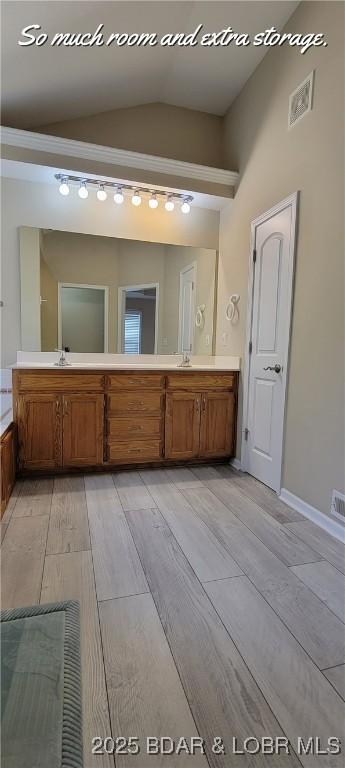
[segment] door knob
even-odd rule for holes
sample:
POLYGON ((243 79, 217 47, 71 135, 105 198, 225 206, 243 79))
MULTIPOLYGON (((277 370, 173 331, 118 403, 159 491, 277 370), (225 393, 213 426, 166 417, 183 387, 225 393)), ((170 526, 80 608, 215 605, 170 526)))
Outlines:
POLYGON ((263 370, 268 371, 268 370, 273 371, 278 374, 281 372, 282 368, 280 364, 276 364, 275 366, 268 366, 263 368, 263 370))

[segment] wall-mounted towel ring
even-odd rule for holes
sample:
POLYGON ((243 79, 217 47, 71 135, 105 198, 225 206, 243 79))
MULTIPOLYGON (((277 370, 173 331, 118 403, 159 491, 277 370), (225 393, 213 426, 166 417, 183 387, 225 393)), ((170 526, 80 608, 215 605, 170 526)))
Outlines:
POLYGON ((226 307, 225 313, 226 315, 226 319, 233 323, 239 319, 239 309, 238 305, 240 300, 240 294, 232 294, 229 299, 229 301, 226 307))
POLYGON ((203 327, 205 319, 204 317, 204 313, 206 308, 206 304, 203 304, 198 306, 196 310, 195 323, 196 327, 203 327))

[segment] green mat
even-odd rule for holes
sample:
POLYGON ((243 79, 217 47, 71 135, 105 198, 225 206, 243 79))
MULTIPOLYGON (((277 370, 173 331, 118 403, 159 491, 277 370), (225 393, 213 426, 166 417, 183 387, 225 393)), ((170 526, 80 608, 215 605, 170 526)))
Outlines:
POLYGON ((64 602, 3 611, 0 615, 1 625, 1 752, 2 764, 8 768, 83 768, 82 746, 82 721, 80 678, 80 647, 79 606, 78 602, 64 602))

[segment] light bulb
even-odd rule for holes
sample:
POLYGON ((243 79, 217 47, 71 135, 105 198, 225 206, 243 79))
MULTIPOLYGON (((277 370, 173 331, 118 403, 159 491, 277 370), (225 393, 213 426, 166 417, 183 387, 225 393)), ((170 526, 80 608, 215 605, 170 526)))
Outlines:
POLYGON ((70 190, 69 187, 68 181, 68 177, 62 177, 61 182, 59 187, 59 191, 61 195, 65 196, 69 195, 70 190))
POLYGON ((181 206, 181 209, 182 213, 187 214, 189 213, 191 209, 190 206, 189 202, 186 199, 181 206))
POLYGON ((86 199, 88 196, 88 192, 85 181, 84 181, 80 183, 80 187, 78 191, 78 194, 81 199, 86 199))
POLYGON ((152 194, 151 198, 149 200, 149 207, 152 209, 156 209, 158 206, 158 202, 157 198, 155 194, 152 194))
POLYGON ((170 212, 174 210, 174 203, 170 196, 169 196, 165 204, 165 209, 170 212))
POLYGON ((124 201, 124 195, 123 195, 121 187, 117 187, 116 191, 114 195, 114 202, 117 204, 122 204, 124 201))
POLYGON ((138 191, 135 191, 132 197, 132 204, 136 206, 138 206, 141 204, 142 200, 140 195, 138 191))
POLYGON ((104 185, 100 183, 99 188, 97 191, 97 199, 100 201, 105 201, 107 198, 107 193, 104 188, 104 185))

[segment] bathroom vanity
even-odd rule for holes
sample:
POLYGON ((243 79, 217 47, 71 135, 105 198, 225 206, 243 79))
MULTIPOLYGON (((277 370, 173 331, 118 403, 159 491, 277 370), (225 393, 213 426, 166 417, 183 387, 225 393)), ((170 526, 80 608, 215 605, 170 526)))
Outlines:
POLYGON ((239 359, 214 355, 216 344, 214 321, 217 291, 217 252, 208 248, 98 236, 24 226, 20 228, 21 306, 21 350, 13 370, 13 416, 18 435, 18 471, 22 474, 34 472, 60 472, 72 470, 167 464, 227 459, 234 455, 235 445, 239 359), (183 355, 192 357, 192 368, 179 367, 183 355), (58 362, 56 353, 57 347, 64 351, 58 362))
POLYGON ((13 414, 18 436, 18 473, 69 471, 74 468, 85 469, 109 468, 147 464, 166 465, 178 462, 200 462, 212 459, 228 459, 234 455, 237 410, 238 371, 209 366, 188 368, 151 366, 134 368, 130 366, 61 368, 40 366, 32 367, 16 365, 13 370, 13 414))

